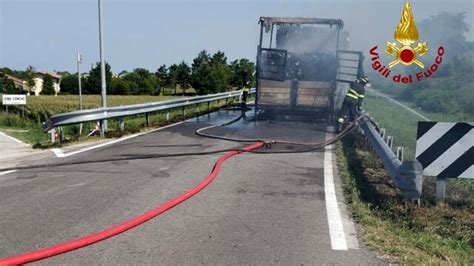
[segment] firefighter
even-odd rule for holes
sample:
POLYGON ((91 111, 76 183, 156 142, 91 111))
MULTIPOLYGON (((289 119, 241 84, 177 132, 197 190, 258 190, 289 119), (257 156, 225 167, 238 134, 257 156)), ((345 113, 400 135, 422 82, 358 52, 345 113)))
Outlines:
POLYGON ((346 96, 342 105, 336 126, 336 133, 339 133, 342 129, 346 116, 348 120, 347 123, 355 120, 357 116, 357 111, 360 110, 362 102, 364 98, 365 90, 365 86, 369 81, 368 76, 361 76, 363 77, 358 77, 355 81, 351 82, 349 90, 346 94, 346 96))
POLYGON ((242 88, 241 100, 241 107, 242 113, 245 117, 245 114, 247 107, 246 108, 247 98, 250 90, 249 85, 250 87, 250 81, 245 79, 243 89, 242 88))

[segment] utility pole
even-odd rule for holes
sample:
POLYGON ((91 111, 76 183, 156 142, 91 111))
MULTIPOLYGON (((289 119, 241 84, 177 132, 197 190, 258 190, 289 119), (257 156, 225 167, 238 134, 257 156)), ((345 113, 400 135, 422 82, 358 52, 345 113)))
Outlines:
MULTIPOLYGON (((80 110, 84 110, 83 109, 82 92, 81 81, 80 64, 82 63, 82 55, 79 53, 77 53, 77 65, 78 81, 79 99, 80 110)), ((80 125, 79 134, 80 135, 82 134, 83 126, 82 122, 80 125)))
MULTIPOLYGON (((101 104, 104 109, 107 107, 106 92, 106 82, 105 69, 104 50, 103 33, 102 12, 102 0, 98 0, 99 22, 99 33, 100 53, 101 75, 101 104)), ((106 121, 105 119, 101 121, 101 137, 104 137, 105 133, 106 131, 107 133, 107 119, 106 121)))

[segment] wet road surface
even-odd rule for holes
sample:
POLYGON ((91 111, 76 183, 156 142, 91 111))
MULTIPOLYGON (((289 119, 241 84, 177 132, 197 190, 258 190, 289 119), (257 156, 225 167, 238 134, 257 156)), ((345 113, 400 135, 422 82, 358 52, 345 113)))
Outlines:
MULTIPOLYGON (((122 234, 93 245, 38 262, 40 264, 165 264, 169 265, 198 264, 317 264, 327 263, 348 264, 368 264, 381 263, 361 245, 345 250, 333 250, 331 246, 324 190, 324 152, 294 154, 241 154, 226 161, 216 180, 196 196, 156 218, 122 234)), ((142 159, 71 165, 30 170, 22 170, 0 177, 0 257, 10 256, 59 243, 99 231, 127 220, 158 206, 193 187, 206 177, 221 154, 212 155, 142 159)), ((206 125, 222 123, 238 116, 238 112, 222 111, 190 120, 182 124, 65 158, 46 158, 44 162, 75 162, 156 154, 211 151, 219 149, 240 148, 246 144, 203 138, 195 135, 194 131, 206 125)), ((324 140, 326 135, 324 128, 309 124, 257 122, 242 120, 225 128, 214 129, 209 132, 230 136, 315 142, 324 140)), ((272 149, 286 149, 295 147, 277 145, 272 149)))

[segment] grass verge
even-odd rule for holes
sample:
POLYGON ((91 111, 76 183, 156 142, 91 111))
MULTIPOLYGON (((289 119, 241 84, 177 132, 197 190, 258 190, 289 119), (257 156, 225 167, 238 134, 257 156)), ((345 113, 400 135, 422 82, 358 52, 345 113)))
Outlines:
MULTIPOLYGON (((430 177, 424 179, 423 194, 420 207, 404 201, 392 184, 391 179, 383 169, 383 165, 378 160, 367 148, 368 146, 359 137, 353 136, 338 146, 338 164, 344 184, 347 200, 352 206, 354 218, 362 226, 362 236, 366 244, 383 257, 406 264, 447 264, 474 264, 474 181, 462 179, 448 179, 446 205, 442 206, 436 206, 435 199, 435 179, 430 177)), ((364 105, 364 109, 378 122, 380 126, 386 128, 388 135, 394 136, 394 146, 405 146, 405 159, 413 160, 415 153, 417 123, 422 119, 410 112, 368 91, 364 105)), ((431 113, 425 111, 417 110, 427 117, 435 121, 444 121, 448 122, 467 121, 469 118, 452 115, 431 113)), ((408 103, 403 103, 416 110, 418 108, 408 103)))
POLYGON ((381 162, 368 150, 363 138, 356 136, 350 136, 337 145, 337 156, 339 172, 342 180, 347 202, 350 204, 355 221, 361 225, 361 235, 365 244, 382 258, 404 264, 474 264, 474 203, 472 197, 474 191, 473 187, 461 186, 457 194, 448 192, 447 202, 446 206, 436 206, 434 202, 434 189, 433 184, 425 180, 423 196, 420 206, 410 203, 404 202, 397 190, 393 185, 390 178, 383 169, 381 162))

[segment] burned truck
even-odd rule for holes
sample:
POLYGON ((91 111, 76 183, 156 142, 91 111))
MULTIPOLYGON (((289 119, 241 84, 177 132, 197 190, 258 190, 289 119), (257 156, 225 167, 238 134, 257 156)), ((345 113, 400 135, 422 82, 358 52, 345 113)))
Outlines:
POLYGON ((260 37, 257 54, 256 114, 257 118, 276 120, 282 119, 320 121, 331 122, 340 107, 349 83, 356 79, 358 75, 363 75, 362 63, 364 58, 361 52, 349 50, 349 38, 347 33, 343 31, 343 21, 339 19, 330 19, 287 17, 261 17, 259 21, 260 25, 260 37))

